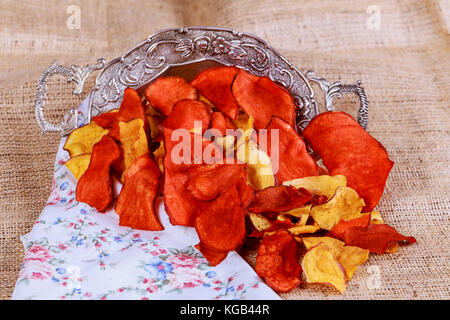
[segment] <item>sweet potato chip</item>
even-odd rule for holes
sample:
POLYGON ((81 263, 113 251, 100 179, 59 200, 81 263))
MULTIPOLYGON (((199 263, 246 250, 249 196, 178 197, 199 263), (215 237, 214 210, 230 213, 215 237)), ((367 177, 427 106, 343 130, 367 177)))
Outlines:
POLYGON ((246 163, 247 165, 246 169, 248 177, 248 181, 255 189, 260 190, 275 185, 275 179, 272 170, 271 162, 269 156, 265 152, 258 148, 257 143, 251 140, 241 143, 241 140, 238 140, 237 145, 237 149, 236 156, 237 160, 246 163))
POLYGON ((121 151, 119 147, 109 136, 105 135, 101 139, 92 149, 91 160, 88 168, 79 180, 76 189, 76 200, 87 204, 95 208, 100 212, 104 212, 113 200, 112 181, 110 170, 111 165, 113 161, 119 158, 121 151))
POLYGON ((256 213, 262 213, 267 214, 274 213, 276 214, 304 206, 311 198, 311 194, 304 189, 300 189, 298 190, 289 186, 275 186, 273 187, 269 187, 263 190, 256 192, 251 203, 247 208, 248 211, 256 213))
POLYGON ((299 218, 299 221, 295 224, 298 225, 305 225, 309 216, 309 213, 312 207, 312 203, 304 206, 280 213, 277 217, 278 220, 282 220, 289 219, 289 216, 296 217, 294 218, 299 218))
POLYGON ((274 290, 278 292, 288 292, 298 286, 301 281, 300 278, 301 268, 296 257, 296 247, 297 245, 294 237, 284 230, 281 230, 272 235, 265 237, 262 241, 258 250, 257 255, 255 269, 256 273, 274 290))
POLYGON ((272 223, 269 219, 264 216, 260 214, 253 213, 249 213, 249 216, 250 220, 257 231, 262 231, 269 228, 272 224, 272 223))
POLYGON ((320 228, 319 226, 311 225, 297 225, 288 229, 289 232, 294 235, 305 234, 314 233, 321 229, 320 228))
POLYGON ((296 188, 304 188, 313 194, 317 194, 330 198, 335 194, 337 188, 342 186, 346 186, 347 182, 345 176, 341 175, 332 176, 326 175, 321 175, 319 176, 312 176, 291 180, 283 182, 283 185, 288 185, 292 186, 296 188))
POLYGON ((191 81, 191 85, 198 89, 200 94, 210 101, 216 108, 234 120, 238 114, 239 108, 232 94, 231 89, 232 83, 239 69, 231 66, 225 66, 223 67, 215 67, 206 69, 202 71, 191 81))
POLYGON ((158 231, 164 229, 157 216, 155 206, 155 200, 157 195, 159 182, 161 174, 158 168, 151 158, 149 154, 144 154, 135 160, 125 172, 124 177, 124 184, 118 197, 115 207, 115 212, 120 216, 119 225, 143 230, 158 231))
MULTIPOLYGON (((385 224, 385 222, 382 217, 380 213, 376 211, 372 211, 370 214, 371 220, 370 219, 370 224, 385 224)), ((398 251, 399 245, 397 241, 395 241, 390 244, 386 250, 386 253, 394 253, 398 251)), ((367 223, 366 227, 368 225, 367 223)))
POLYGON ((174 105, 179 101, 185 99, 190 99, 197 100, 197 90, 183 79, 180 77, 168 76, 170 77, 160 77, 148 86, 145 91, 146 98, 150 103, 152 107, 165 116, 169 116, 172 111, 174 105))
POLYGON ((371 224, 366 227, 356 227, 348 228, 344 234, 343 240, 345 241, 346 245, 359 247, 380 254, 384 254, 389 247, 394 243, 398 241, 405 241, 414 244, 417 240, 413 237, 404 236, 399 233, 392 227, 385 224, 371 224))
POLYGON ((238 115, 236 119, 231 119, 232 122, 236 128, 240 129, 244 132, 251 129, 254 129, 253 120, 253 118, 244 113, 242 113, 238 115))
POLYGON ((194 166, 188 169, 187 173, 189 177, 186 183, 186 187, 192 194, 196 198, 200 200, 211 200, 215 198, 227 188, 236 184, 239 179, 246 177, 245 168, 245 164, 216 164, 214 165, 202 165, 194 166))
POLYGON ((161 141, 159 147, 153 153, 154 158, 157 165, 162 174, 163 172, 164 174, 164 168, 163 161, 165 154, 165 152, 164 141, 161 141))
POLYGON ((143 155, 149 153, 148 143, 146 134, 144 128, 144 122, 140 119, 134 119, 127 122, 119 122, 120 141, 123 152, 123 156, 124 160, 125 170, 138 158, 143 155))
POLYGON ((310 214, 322 229, 330 230, 342 219, 347 220, 355 218, 360 216, 361 209, 364 207, 364 201, 358 195, 356 191, 348 187, 339 187, 336 191, 335 195, 327 202, 323 204, 315 206, 311 209, 310 214))
POLYGON ((260 142, 260 147, 271 157, 272 165, 278 162, 278 170, 274 170, 278 185, 285 181, 310 176, 318 176, 318 167, 315 161, 308 153, 306 149, 306 146, 303 140, 294 129, 292 125, 277 117, 273 117, 267 127, 267 150, 260 142), (272 130, 278 130, 278 141, 272 141, 272 130), (274 142, 275 146, 271 146, 274 142))
POLYGON ((175 103, 173 107, 172 111, 168 117, 162 122, 162 126, 174 130, 179 129, 183 129, 190 130, 194 129, 194 122, 197 121, 201 123, 201 128, 202 132, 197 134, 202 134, 209 126, 211 119, 211 112, 210 107, 206 104, 202 102, 195 100, 188 99, 184 99, 175 103))
POLYGON ((293 127, 295 123, 295 105, 292 97, 289 92, 268 78, 255 76, 249 73, 244 70, 240 70, 237 74, 232 85, 232 93, 237 103, 244 111, 248 115, 254 119, 254 127, 257 129, 265 129, 273 116, 279 117, 293 127))
POLYGON ((340 252, 338 257, 338 261, 344 269, 347 280, 350 280, 359 265, 363 264, 368 259, 369 255, 369 251, 355 246, 344 246, 340 252))
POLYGON ((349 281, 359 265, 363 263, 367 260, 369 255, 369 251, 358 247, 350 246, 345 246, 344 242, 338 240, 334 238, 328 237, 306 237, 302 239, 306 249, 310 249, 322 243, 328 248, 328 250, 339 263, 343 267, 347 281, 348 279, 349 281))
MULTIPOLYGON (((304 270, 306 277, 308 283, 317 283, 332 286, 342 293, 346 289, 345 274, 344 270, 326 244, 322 242, 308 250, 303 259, 302 264, 302 269, 304 270)), ((303 242, 308 238, 303 238, 303 242)))
POLYGON ((85 153, 87 154, 82 154, 74 157, 65 162, 66 167, 70 170, 76 179, 79 180, 80 178, 84 173, 87 169, 89 165, 91 157, 91 153, 85 153))
POLYGON ((83 154, 87 153, 91 153, 94 145, 102 139, 102 137, 108 133, 108 130, 102 128, 95 123, 89 123, 71 132, 66 141, 63 147, 63 149, 69 152, 70 157, 74 157, 83 154))
POLYGON ((347 179, 347 185, 355 189, 364 200, 366 204, 362 212, 370 212, 378 203, 384 190, 386 180, 393 164, 383 146, 371 136, 351 118, 344 114, 339 112, 330 112, 319 115, 312 120, 303 132, 303 135, 310 144, 313 150, 321 156, 324 164, 329 170, 331 175, 344 175, 347 179))
POLYGON ((240 196, 241 202, 241 206, 244 210, 249 205, 253 198, 254 194, 254 188, 250 185, 247 183, 247 179, 243 177, 236 182, 236 188, 240 196))
POLYGON ((151 140, 153 141, 157 140, 158 136, 160 135, 160 131, 159 127, 162 121, 162 120, 160 117, 156 116, 150 116, 148 115, 146 116, 149 124, 150 136, 151 140))
POLYGON ((195 228, 202 244, 209 248, 220 251, 231 251, 236 249, 243 242, 245 235, 245 217, 244 212, 240 204, 240 198, 235 186, 231 186, 225 190, 215 199, 211 201, 203 201, 199 202, 196 209, 195 228))

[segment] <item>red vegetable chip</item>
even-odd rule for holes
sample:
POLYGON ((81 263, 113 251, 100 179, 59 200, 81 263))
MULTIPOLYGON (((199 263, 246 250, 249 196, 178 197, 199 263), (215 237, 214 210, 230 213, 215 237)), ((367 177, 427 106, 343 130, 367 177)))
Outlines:
POLYGON ((124 92, 124 96, 120 107, 112 124, 108 135, 117 141, 120 141, 119 122, 127 122, 133 119, 139 118, 144 121, 144 129, 148 137, 148 120, 145 113, 141 98, 137 92, 137 91, 131 88, 126 88, 124 92))
POLYGON ((250 204, 253 198, 254 194, 254 188, 250 185, 247 182, 247 178, 243 177, 236 182, 236 188, 240 196, 241 202, 241 206, 244 210, 250 204))
MULTIPOLYGON (((318 166, 312 157, 308 153, 306 146, 303 140, 294 129, 294 128, 283 120, 277 117, 273 117, 270 123, 267 127, 267 147, 266 152, 271 158, 273 168, 276 162, 278 163, 278 170, 275 175, 277 180, 277 183, 280 184, 285 181, 301 178, 308 176, 314 176, 318 175, 318 166), (278 130, 279 140, 275 143, 278 143, 278 147, 274 147, 275 154, 272 154, 272 146, 271 131, 274 130, 278 130)), ((265 145, 261 145, 262 149, 264 150, 265 145)))
POLYGON ((211 200, 215 198, 223 191, 227 188, 234 185, 243 178, 246 178, 245 164, 216 164, 214 165, 202 165, 194 166, 188 169, 187 173, 189 177, 186 184, 186 188, 191 192, 194 197, 200 200, 211 200))
POLYGON ((269 213, 276 214, 300 207, 306 204, 310 200, 312 196, 306 189, 300 188, 298 190, 291 186, 273 186, 256 192, 251 203, 246 209, 254 213, 271 214, 269 213))
POLYGON ((295 123, 295 106, 294 101, 289 92, 268 78, 255 76, 241 69, 237 74, 232 85, 232 93, 237 103, 244 111, 248 115, 254 119, 254 125, 255 129, 265 129, 274 115, 286 121, 292 128, 295 123))
POLYGON ((278 292, 289 292, 299 285, 301 281, 300 279, 301 267, 298 262, 296 255, 296 250, 297 244, 293 236, 288 231, 282 230, 263 239, 258 250, 256 261, 255 270, 260 277, 273 289, 278 292))
POLYGON ((385 224, 371 224, 366 227, 352 227, 347 229, 344 234, 343 240, 347 246, 355 246, 380 254, 384 253, 394 241, 406 241, 413 245, 416 241, 416 238, 404 236, 399 233, 392 227, 385 224))
POLYGON ((124 180, 124 184, 119 195, 115 207, 115 212, 120 216, 119 225, 144 230, 156 231, 164 229, 157 216, 155 206, 155 201, 157 194, 161 173, 149 154, 145 154, 135 160, 131 166, 125 171, 124 180))
POLYGON ((325 116, 320 115, 314 118, 305 129, 302 134, 310 144, 313 150, 321 156, 324 164, 330 172, 330 175, 344 175, 347 179, 347 185, 357 191, 359 196, 363 198, 366 204, 362 211, 367 212, 371 211, 378 203, 382 195, 388 175, 394 163, 390 160, 386 151, 382 145, 353 120, 346 116, 339 112, 330 112, 325 116), (340 120, 344 125, 340 127, 337 124, 340 120), (353 121, 353 125, 348 123, 353 121))
POLYGON ((221 112, 213 112, 211 118, 211 123, 210 128, 219 130, 224 137, 226 135, 226 131, 227 129, 231 129, 235 130, 236 128, 235 126, 228 117, 221 112))
POLYGON ((334 226, 330 232, 331 236, 340 240, 343 240, 344 238, 345 233, 350 229, 354 227, 360 227, 365 228, 369 226, 371 218, 370 214, 366 214, 354 219, 346 220, 342 219, 334 226))
POLYGON ((174 163, 172 156, 172 150, 184 140, 181 139, 176 141, 172 141, 172 135, 173 131, 164 127, 164 136, 165 156, 163 161, 164 167, 164 203, 166 211, 173 225, 178 225, 193 226, 195 217, 196 204, 198 200, 193 197, 191 192, 187 189, 185 185, 188 179, 187 170, 197 162, 204 163, 204 161, 211 163, 213 159, 204 159, 200 158, 207 148, 211 148, 213 157, 216 152, 221 153, 221 151, 212 141, 204 140, 201 136, 190 133, 189 136, 191 147, 191 154, 188 164, 182 163, 174 163), (199 155, 194 151, 195 139, 199 139, 202 143, 201 154, 199 155))
POLYGON ((232 94, 231 89, 232 83, 239 69, 235 67, 230 67, 226 66, 224 67, 216 67, 205 69, 198 74, 195 79, 191 81, 191 85, 198 89, 200 94, 210 101, 215 107, 232 119, 236 119, 239 111, 239 108, 232 94))
POLYGON ((162 126, 173 130, 180 129, 192 130, 194 127, 194 122, 196 121, 201 122, 202 133, 208 129, 211 119, 211 111, 209 106, 205 103, 200 101, 188 99, 184 99, 176 102, 170 115, 162 122, 162 126))
POLYGON ((96 124, 105 129, 111 129, 116 120, 118 113, 119 112, 105 112, 107 113, 103 113, 98 116, 96 116, 92 117, 92 122, 93 120, 96 124))
POLYGON ((113 201, 112 180, 110 168, 113 161, 119 158, 121 151, 119 147, 109 136, 105 135, 99 142, 95 144, 92 151, 90 163, 88 168, 79 180, 76 189, 76 200, 80 202, 86 203, 92 207, 96 208, 100 212, 104 212, 113 201))
POLYGON ((240 197, 234 185, 225 190, 215 199, 211 201, 202 201, 198 203, 195 221, 195 227, 201 243, 207 247, 219 251, 231 251, 237 249, 243 242, 245 235, 245 215, 240 203, 240 197))
POLYGON ((175 104, 179 101, 185 99, 197 99, 197 90, 183 79, 180 77, 168 76, 170 77, 160 77, 146 88, 145 93, 146 99, 150 102, 151 106, 161 113, 166 116, 170 115, 175 104))
POLYGON ((228 251, 219 251, 209 248, 204 245, 200 243, 194 246, 199 250, 208 261, 211 266, 216 266, 226 258, 228 254, 228 251))

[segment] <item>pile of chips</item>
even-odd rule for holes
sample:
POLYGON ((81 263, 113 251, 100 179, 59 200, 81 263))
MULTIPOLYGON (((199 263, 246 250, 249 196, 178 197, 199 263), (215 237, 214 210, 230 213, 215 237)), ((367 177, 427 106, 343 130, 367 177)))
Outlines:
POLYGON ((255 76, 236 67, 216 67, 203 70, 189 83, 181 77, 161 77, 147 86, 143 98, 132 88, 125 89, 120 108, 92 118, 92 122, 71 132, 64 146, 71 156, 66 165, 77 180, 76 200, 86 203, 103 213, 113 205, 121 226, 153 231, 163 230, 155 206, 155 198, 162 194, 166 211, 172 224, 195 228, 200 240, 196 247, 213 266, 222 262, 230 251, 239 250, 245 245, 257 244, 256 273, 277 292, 288 292, 302 283, 302 273, 306 282, 332 286, 342 293, 358 266, 365 262, 371 253, 383 254, 397 252, 400 242, 415 243, 415 238, 403 236, 383 221, 379 212, 373 210, 381 198, 388 175, 393 165, 382 145, 366 132, 350 115, 340 112, 326 112, 315 117, 301 134, 295 126, 295 104, 289 92, 268 78, 255 76), (114 199, 112 187, 113 178, 124 184, 118 197, 114 199), (305 141, 322 160, 317 161, 308 152, 305 141), (188 143, 188 149, 179 147, 181 139, 188 143), (269 133, 262 142, 261 132, 269 133), (270 133, 277 131, 277 142, 270 133))

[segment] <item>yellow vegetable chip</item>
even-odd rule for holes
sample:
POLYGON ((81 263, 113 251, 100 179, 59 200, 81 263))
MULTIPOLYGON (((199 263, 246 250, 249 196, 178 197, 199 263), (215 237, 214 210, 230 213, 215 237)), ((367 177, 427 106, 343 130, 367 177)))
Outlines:
POLYGON ((161 118, 157 116, 153 116, 147 115, 148 123, 149 123, 150 133, 151 139, 153 140, 157 137, 160 132, 159 128, 159 124, 162 122, 161 118))
POLYGON ((163 161, 165 154, 165 152, 164 141, 161 141, 159 147, 153 153, 154 158, 157 165, 162 174, 163 172, 164 174, 164 168, 163 161))
POLYGON ((346 176, 340 175, 331 176, 327 175, 322 175, 318 176, 311 176, 292 180, 283 182, 283 185, 288 185, 293 186, 297 189, 301 187, 306 189, 312 193, 321 195, 326 196, 329 200, 335 193, 337 188, 348 185, 347 184, 346 176))
POLYGON ((85 154, 82 154, 74 157, 68 160, 65 164, 67 167, 78 181, 80 178, 87 169, 89 165, 91 156, 90 152, 85 154))
POLYGON ((315 206, 311 209, 310 214, 321 228, 326 230, 330 230, 342 219, 347 220, 359 217, 362 209, 365 204, 363 199, 359 197, 357 192, 353 189, 349 187, 338 187, 335 194, 327 203, 315 206))
POLYGON ((275 180, 272 169, 271 161, 269 156, 262 150, 258 148, 257 144, 252 139, 247 142, 241 143, 240 145, 238 144, 236 155, 237 160, 248 164, 246 168, 247 173, 248 177, 248 181, 255 189, 260 190, 264 189, 270 186, 275 186, 275 180))
POLYGON ((299 218, 299 221, 295 224, 298 225, 305 225, 309 216, 309 213, 311 209, 312 205, 313 204, 309 204, 302 207, 296 208, 289 211, 284 212, 280 213, 277 217, 278 220, 283 221, 289 218, 287 217, 289 216, 299 218))
POLYGON ((120 134, 120 139, 123 152, 124 163, 125 165, 125 170, 133 163, 135 159, 145 154, 149 153, 148 143, 146 134, 144 128, 144 121, 141 119, 134 119, 127 122, 119 122, 120 134))
POLYGON ((63 149, 69 152, 71 158, 79 155, 87 153, 91 153, 94 145, 101 140, 101 138, 109 132, 109 130, 104 129, 96 124, 95 122, 91 122, 73 131, 68 137, 64 145, 63 149))
MULTIPOLYGON (((309 249, 305 255, 302 262, 302 268, 305 272, 307 283, 317 283, 332 286, 342 293, 346 288, 345 274, 342 267, 324 243, 320 243, 320 244, 309 249)), ((306 238, 303 238, 303 243, 306 238)))
POLYGON ((305 234, 310 233, 314 233, 319 230, 320 230, 320 227, 312 225, 301 225, 297 226, 296 224, 296 226, 289 228, 288 231, 293 235, 305 234))
POLYGON ((203 96, 199 94, 198 99, 198 101, 201 101, 207 104, 212 108, 214 109, 215 107, 208 99, 203 96))
POLYGON ((326 245, 329 249, 329 250, 333 255, 336 259, 338 257, 340 252, 344 246, 346 244, 345 243, 337 239, 331 237, 327 237, 326 236, 322 237, 307 237, 303 238, 303 242, 307 250, 308 250, 322 243, 326 245))
POLYGON ((364 263, 368 259, 369 255, 369 250, 364 249, 354 246, 344 246, 341 250, 339 255, 337 259, 344 269, 347 281, 348 279, 349 281, 356 270, 358 266, 364 263))
POLYGON ((263 216, 264 215, 254 213, 250 213, 249 216, 250 219, 253 225, 257 231, 262 231, 268 228, 272 225, 272 221, 271 223, 270 220, 263 216))

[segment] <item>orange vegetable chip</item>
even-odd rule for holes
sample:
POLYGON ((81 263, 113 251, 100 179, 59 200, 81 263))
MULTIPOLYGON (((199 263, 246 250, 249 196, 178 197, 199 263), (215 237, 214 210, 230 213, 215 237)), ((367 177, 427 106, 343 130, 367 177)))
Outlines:
POLYGON ((155 206, 155 200, 157 195, 159 182, 161 174, 158 168, 151 158, 149 154, 144 154, 135 160, 131 166, 126 171, 124 177, 124 184, 118 197, 115 207, 115 212, 120 216, 119 225, 144 230, 156 231, 164 229, 157 216, 155 206))
POLYGON ((247 209, 252 212, 268 214, 272 213, 279 214, 277 213, 288 211, 292 209, 301 207, 307 203, 311 198, 311 194, 304 189, 298 189, 288 186, 274 186, 256 192, 252 201, 247 209))
POLYGON ((176 102, 170 115, 162 122, 162 126, 174 130, 179 129, 183 129, 190 130, 194 129, 194 122, 196 121, 201 122, 202 133, 208 128, 211 120, 211 111, 209 106, 205 103, 200 101, 188 99, 184 99, 176 102))
POLYGON ((246 177, 245 164, 216 164, 214 165, 202 165, 194 166, 188 169, 187 173, 189 177, 186 184, 186 188, 191 192, 194 197, 200 200, 211 200, 215 198, 223 191, 227 188, 236 184, 239 179, 246 177))
POLYGON ((265 129, 273 116, 279 117, 293 127, 295 123, 295 106, 294 101, 289 92, 268 78, 255 76, 249 73, 244 70, 240 70, 237 74, 232 85, 232 93, 237 103, 244 111, 248 115, 254 119, 254 127, 257 129, 265 129))
POLYGON ((121 105, 117 114, 114 122, 108 135, 118 142, 120 139, 120 133, 119 122, 127 122, 133 119, 141 119, 144 123, 144 130, 147 135, 148 133, 148 120, 145 113, 141 98, 137 92, 137 91, 131 88, 126 88, 124 92, 124 96, 121 105))
POLYGON ((278 158, 278 170, 275 174, 278 184, 280 184, 285 181, 310 176, 318 176, 318 167, 313 158, 309 155, 303 140, 290 124, 277 117, 273 117, 267 127, 267 149, 266 151, 271 158, 272 166, 278 158), (278 148, 271 148, 272 140, 271 130, 278 130, 279 140, 275 143, 278 143, 278 148), (271 154, 272 150, 278 153, 277 155, 271 154))
POLYGON ((297 243, 294 238, 289 232, 282 230, 264 238, 261 243, 258 249, 256 261, 255 270, 260 277, 273 289, 278 292, 287 292, 292 290, 299 285, 301 281, 300 278, 301 269, 296 256, 296 251, 297 243))
POLYGON ((196 210, 195 227, 201 243, 207 247, 219 251, 232 251, 242 244, 245 236, 245 217, 244 212, 240 204, 240 198, 235 187, 231 186, 225 190, 215 199, 211 201, 199 201, 196 210))
POLYGON ((119 158, 121 151, 118 145, 110 137, 106 135, 99 142, 94 145, 91 156, 91 160, 88 168, 78 181, 76 192, 76 200, 80 202, 86 203, 95 208, 100 212, 104 212, 113 200, 112 183, 110 168, 113 161, 119 158))
POLYGON ((343 239, 346 245, 355 246, 380 254, 384 254, 394 241, 405 241, 414 244, 417 240, 413 237, 404 236, 399 233, 392 227, 385 224, 371 224, 366 227, 354 227, 348 228, 344 235, 343 239))
MULTIPOLYGON (((198 201, 185 186, 188 179, 187 170, 197 158, 195 152, 191 150, 190 164, 180 163, 174 163, 172 157, 172 153, 179 143, 183 143, 181 139, 176 141, 172 141, 172 130, 164 128, 164 138, 165 154, 163 162, 165 171, 164 176, 164 203, 166 211, 173 225, 177 225, 194 226, 196 204, 198 201)), ((194 142, 196 137, 202 141, 202 152, 206 151, 206 148, 210 148, 214 151, 210 152, 213 156, 216 152, 222 152, 212 141, 205 140, 199 135, 193 133, 189 133, 191 148, 194 149, 194 142)), ((183 156, 184 152, 182 149, 180 154, 183 156)), ((209 160, 203 159, 204 161, 209 160)))
POLYGON ((359 227, 366 228, 369 224, 371 219, 371 215, 369 214, 364 214, 357 218, 352 219, 348 220, 341 219, 331 230, 330 233, 333 237, 337 239, 342 240, 344 239, 345 232, 353 227, 359 227))
POLYGON ((117 117, 119 109, 114 109, 114 110, 104 113, 101 114, 97 116, 92 117, 92 122, 93 120, 96 124, 105 129, 111 129, 117 117))
POLYGON ((229 118, 221 112, 213 112, 211 116, 211 123, 210 128, 216 129, 220 131, 223 136, 227 135, 226 134, 226 129, 231 129, 235 130, 236 126, 231 122, 230 118, 229 118))
POLYGON ((198 89, 200 94, 210 101, 215 107, 232 119, 236 119, 238 114, 239 108, 232 94, 231 89, 232 83, 239 69, 235 67, 223 66, 225 67, 217 67, 205 69, 198 74, 195 79, 191 81, 191 85, 198 89))
POLYGON ((170 115, 175 104, 179 101, 185 99, 197 99, 197 90, 183 79, 180 77, 168 76, 170 77, 160 77, 146 88, 145 93, 146 98, 150 103, 152 107, 161 113, 166 116, 170 115))
POLYGON ((216 266, 226 258, 228 254, 228 251, 220 251, 209 248, 203 244, 199 243, 194 246, 203 254, 203 255, 208 261, 211 266, 216 266))
POLYGON ((383 192, 388 175, 394 163, 390 160, 386 151, 382 145, 365 131, 356 121, 340 112, 326 112, 315 117, 303 131, 303 135, 310 144, 313 150, 321 156, 324 164, 330 172, 330 175, 336 175, 340 174, 346 176, 348 186, 354 188, 364 200, 366 204, 362 212, 369 212, 376 206, 380 199, 383 192))

